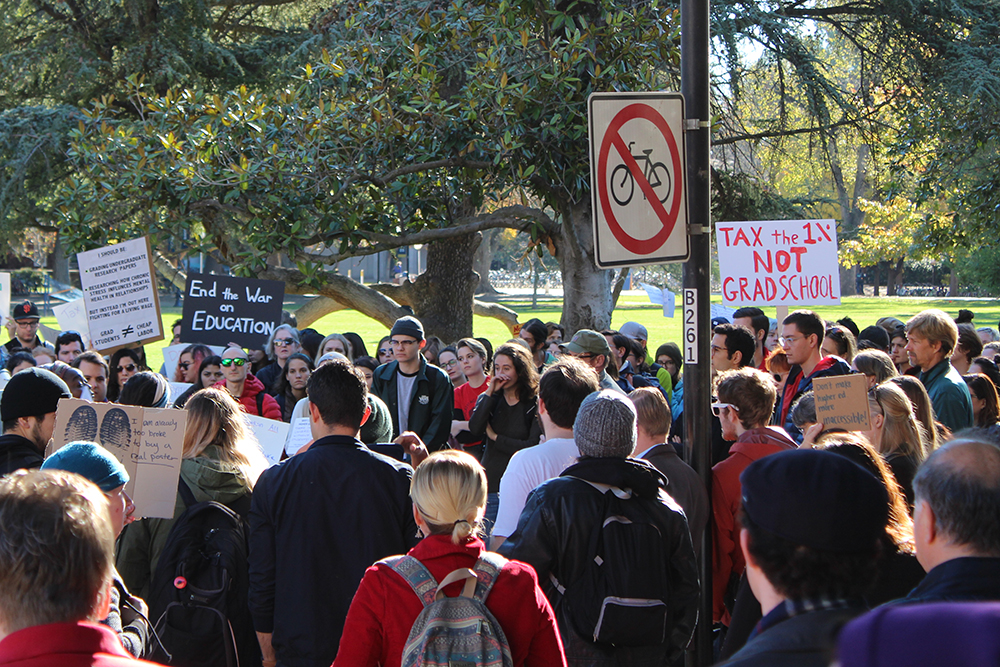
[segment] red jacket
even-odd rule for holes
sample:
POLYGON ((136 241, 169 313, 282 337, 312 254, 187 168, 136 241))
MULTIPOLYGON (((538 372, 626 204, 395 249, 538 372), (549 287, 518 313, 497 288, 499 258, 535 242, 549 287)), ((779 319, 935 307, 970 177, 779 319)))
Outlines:
MULTIPOLYGON (((350 606, 334 667, 398 667, 412 625, 424 606, 405 580, 386 566, 377 564, 367 570, 350 606)), ((515 667, 565 667, 566 663, 555 617, 547 599, 539 587, 534 569, 519 561, 510 561, 499 575, 485 603, 502 628, 509 644, 515 667)), ((471 568, 485 547, 480 539, 472 539, 461 545, 452 544, 450 536, 428 536, 408 553, 421 561, 439 582, 455 569, 471 568)), ((445 593, 451 596, 459 595, 463 584, 461 580, 446 588, 445 593)))
MULTIPOLYGON (((263 383, 252 374, 248 372, 245 380, 242 394, 237 401, 248 414, 260 416, 282 422, 282 413, 274 397, 266 393, 263 383), (262 413, 258 413, 257 404, 257 394, 263 394, 262 413)), ((224 379, 216 384, 214 388, 226 389, 226 383, 224 379)))
POLYGON ((117 635, 107 627, 89 622, 58 623, 29 627, 8 635, 0 644, 0 665, 14 667, 154 667, 155 663, 135 659, 125 651, 117 635))
POLYGON ((740 475, 750 463, 770 454, 797 447, 782 429, 775 426, 747 430, 733 443, 728 457, 714 466, 712 470, 713 554, 713 620, 728 623, 729 615, 724 604, 725 594, 731 574, 741 575, 746 566, 739 539, 741 529, 737 517, 741 504, 741 490, 740 475))

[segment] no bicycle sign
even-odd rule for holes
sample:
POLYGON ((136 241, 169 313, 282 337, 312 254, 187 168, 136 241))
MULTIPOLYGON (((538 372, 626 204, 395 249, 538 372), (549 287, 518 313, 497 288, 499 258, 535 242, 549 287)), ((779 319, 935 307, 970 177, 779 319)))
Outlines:
POLYGON ((595 256, 597 265, 602 268, 686 261, 689 255, 683 126, 684 108, 682 95, 675 93, 594 93, 589 99, 591 178, 594 224, 595 256))

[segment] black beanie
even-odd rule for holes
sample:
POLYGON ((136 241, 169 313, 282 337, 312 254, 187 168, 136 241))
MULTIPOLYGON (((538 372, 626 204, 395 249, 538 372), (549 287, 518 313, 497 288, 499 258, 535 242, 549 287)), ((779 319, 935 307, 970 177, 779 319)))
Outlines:
POLYGON ((55 412, 60 398, 70 398, 71 394, 65 382, 55 374, 42 368, 33 367, 25 369, 13 375, 0 396, 0 420, 5 422, 22 417, 37 416, 55 412))

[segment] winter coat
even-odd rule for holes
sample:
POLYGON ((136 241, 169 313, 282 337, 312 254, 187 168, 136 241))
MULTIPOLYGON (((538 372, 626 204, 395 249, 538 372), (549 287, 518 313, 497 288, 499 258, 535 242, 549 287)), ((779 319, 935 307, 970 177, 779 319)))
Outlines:
MULTIPOLYGON (((282 421, 282 413, 275 398, 266 392, 264 384, 252 374, 248 372, 244 384, 242 394, 237 400, 245 412, 251 415, 259 416, 278 421, 282 421), (262 396, 261 406, 262 410, 258 412, 258 393, 262 396)), ((226 390, 226 382, 224 380, 212 386, 221 390, 226 390)))

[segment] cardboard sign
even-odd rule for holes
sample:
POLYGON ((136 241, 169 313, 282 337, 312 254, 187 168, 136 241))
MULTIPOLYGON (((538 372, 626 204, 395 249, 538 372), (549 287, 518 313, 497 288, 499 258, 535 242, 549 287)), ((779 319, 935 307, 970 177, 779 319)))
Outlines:
POLYGON ((313 440, 309 417, 293 419, 290 428, 285 446, 285 451, 288 456, 293 456, 304 446, 308 443, 313 440))
POLYGON ((863 431, 870 430, 870 409, 868 395, 867 377, 862 374, 846 375, 814 379, 813 384, 817 421, 823 423, 826 429, 838 428, 850 431, 863 431))
POLYGON ((83 337, 85 350, 90 346, 90 337, 87 316, 87 310, 84 297, 73 301, 53 306, 53 311, 57 319, 59 327, 62 332, 69 331, 77 331, 83 337))
POLYGON ((163 339, 160 308, 148 236, 77 254, 81 284, 84 294, 89 331, 94 349, 107 353, 129 345, 153 342, 163 339))
POLYGON ((254 435, 261 450, 270 465, 275 465, 280 461, 290 427, 288 423, 244 413, 243 416, 246 423, 254 435))
POLYGON ((263 349, 269 336, 281 322, 284 288, 284 282, 192 273, 187 278, 183 307, 181 340, 185 342, 224 346, 232 342, 249 349, 263 349))
POLYGON ((716 234, 724 303, 739 305, 785 305, 793 308, 805 305, 839 305, 841 296, 837 244, 836 223, 832 220, 792 220, 752 222, 716 223, 716 234))
POLYGON ((130 478, 125 490, 134 500, 138 517, 172 518, 176 499, 187 413, 182 410, 145 408, 105 403, 94 403, 77 399, 61 399, 58 405, 53 436, 55 450, 70 442, 79 441, 95 442, 103 446, 123 464, 130 478))

